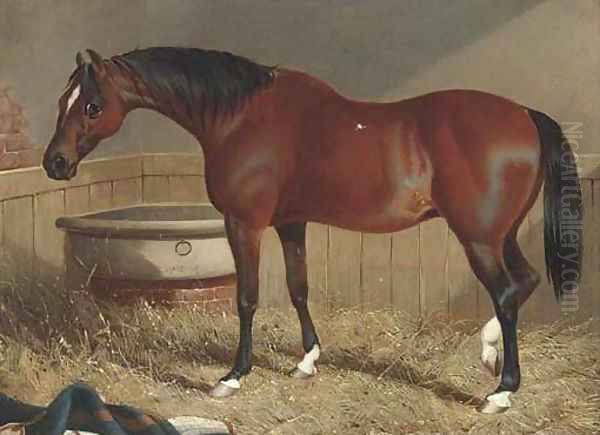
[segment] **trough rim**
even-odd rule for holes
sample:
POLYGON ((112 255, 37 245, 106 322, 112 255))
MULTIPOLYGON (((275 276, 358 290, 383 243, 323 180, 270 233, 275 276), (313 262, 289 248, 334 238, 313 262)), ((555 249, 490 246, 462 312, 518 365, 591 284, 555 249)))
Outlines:
POLYGON ((168 239, 180 237, 198 238, 225 237, 226 233, 224 219, 162 221, 154 220, 135 220, 99 219, 92 216, 113 211, 121 211, 135 208, 160 207, 206 207, 216 210, 211 203, 188 203, 170 202, 168 203, 145 203, 107 209, 70 216, 59 217, 55 223, 56 227, 71 233, 75 233, 96 238, 168 239))

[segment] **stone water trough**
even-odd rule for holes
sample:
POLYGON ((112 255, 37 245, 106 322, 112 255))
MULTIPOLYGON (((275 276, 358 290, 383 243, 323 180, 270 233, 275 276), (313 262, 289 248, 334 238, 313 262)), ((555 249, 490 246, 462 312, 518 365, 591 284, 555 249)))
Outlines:
MULTIPOLYGON (((96 284, 96 290, 108 290, 122 294, 151 295, 170 302, 184 294, 189 301, 206 301, 207 291, 215 299, 218 287, 233 289, 235 272, 234 261, 226 238, 223 217, 209 204, 147 204, 76 216, 60 217, 55 224, 69 233, 69 253, 79 269, 88 275, 90 284, 96 284)), ((176 417, 169 421, 181 435, 227 435, 232 432, 223 422, 197 417, 176 417)), ((82 435, 86 432, 77 432, 82 435)))
POLYGON ((159 204, 146 204, 75 216, 60 217, 55 224, 68 232, 70 245, 69 254, 73 263, 87 275, 90 286, 97 293, 110 294, 118 299, 133 295, 151 298, 158 302, 228 302, 222 307, 230 307, 235 281, 235 270, 234 261, 226 237, 223 216, 209 204, 194 204, 163 203, 159 204))

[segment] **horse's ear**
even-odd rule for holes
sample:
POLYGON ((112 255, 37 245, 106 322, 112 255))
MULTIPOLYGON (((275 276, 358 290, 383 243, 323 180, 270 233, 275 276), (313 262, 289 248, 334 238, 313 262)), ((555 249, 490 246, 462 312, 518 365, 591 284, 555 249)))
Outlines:
POLYGON ((84 55, 82 52, 78 52, 76 55, 76 63, 77 67, 81 67, 85 62, 84 55))
POLYGON ((88 49, 87 52, 91 60, 91 63, 94 70, 97 74, 102 75, 105 73, 105 69, 104 60, 102 56, 98 53, 92 49, 88 49))

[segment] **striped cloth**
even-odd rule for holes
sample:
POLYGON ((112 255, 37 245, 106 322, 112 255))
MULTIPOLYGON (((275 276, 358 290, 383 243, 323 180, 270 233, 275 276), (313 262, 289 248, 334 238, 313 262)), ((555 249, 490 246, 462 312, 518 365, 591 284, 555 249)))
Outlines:
MULTIPOLYGON (((67 430, 109 435, 178 435, 182 434, 168 421, 143 412, 130 406, 105 404, 98 394, 91 388, 85 384, 77 383, 66 388, 46 407, 30 405, 13 399, 0 393, 0 435, 62 435, 67 430)), ((226 431, 196 432, 201 433, 227 434, 231 432, 223 425, 226 431)))

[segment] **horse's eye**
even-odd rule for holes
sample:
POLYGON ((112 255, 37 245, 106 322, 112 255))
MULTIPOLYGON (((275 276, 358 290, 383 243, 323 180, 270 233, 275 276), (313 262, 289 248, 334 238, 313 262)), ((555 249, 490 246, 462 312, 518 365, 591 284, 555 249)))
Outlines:
POLYGON ((94 119, 98 118, 101 114, 102 112, 102 108, 98 105, 94 103, 88 103, 85 107, 85 113, 90 119, 94 119))

